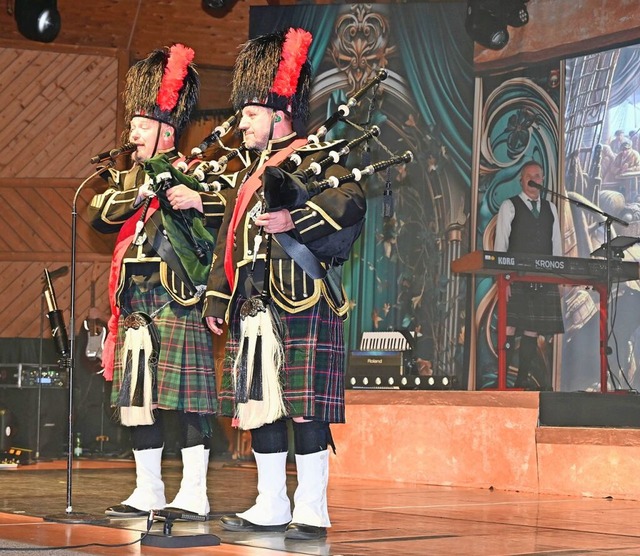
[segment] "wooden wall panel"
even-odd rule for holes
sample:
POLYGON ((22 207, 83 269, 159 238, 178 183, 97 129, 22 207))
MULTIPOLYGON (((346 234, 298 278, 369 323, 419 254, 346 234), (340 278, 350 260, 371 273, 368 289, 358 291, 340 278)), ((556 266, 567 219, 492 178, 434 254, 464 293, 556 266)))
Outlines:
POLYGON ((7 84, 7 89, 2 91, 2 101, 0 105, 0 143, 5 146, 0 150, 0 178, 40 177, 79 178, 89 175, 92 169, 89 163, 90 153, 108 150, 116 144, 116 126, 118 61, 114 56, 107 56, 0 48, 0 82, 7 84))
MULTIPOLYGON (((3 300, 0 322, 0 337, 38 338, 40 334, 41 320, 43 313, 41 309, 44 304, 44 315, 48 310, 42 295, 43 289, 43 272, 46 267, 50 272, 68 264, 62 264, 57 261, 42 261, 40 262, 8 262, 0 263, 0 295, 3 300)), ((83 321, 88 316, 91 305, 91 283, 95 280, 95 298, 97 313, 101 319, 107 319, 109 312, 107 293, 108 269, 108 262, 80 262, 76 267, 76 334, 80 334, 83 321)), ((66 327, 70 333, 70 271, 67 274, 54 279, 53 284, 59 307, 63 312, 66 327)), ((45 339, 51 339, 49 324, 45 317, 44 323, 45 339)))

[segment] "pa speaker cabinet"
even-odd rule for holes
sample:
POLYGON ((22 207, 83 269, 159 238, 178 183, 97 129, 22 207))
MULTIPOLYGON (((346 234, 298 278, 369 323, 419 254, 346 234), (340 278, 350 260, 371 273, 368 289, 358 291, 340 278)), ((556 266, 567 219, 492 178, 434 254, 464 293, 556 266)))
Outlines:
POLYGON ((15 388, 5 387, 0 389, 0 407, 8 411, 15 430, 14 434, 7 441, 13 446, 31 450, 34 454, 39 450, 40 455, 48 457, 60 457, 64 455, 68 425, 68 388, 15 388))

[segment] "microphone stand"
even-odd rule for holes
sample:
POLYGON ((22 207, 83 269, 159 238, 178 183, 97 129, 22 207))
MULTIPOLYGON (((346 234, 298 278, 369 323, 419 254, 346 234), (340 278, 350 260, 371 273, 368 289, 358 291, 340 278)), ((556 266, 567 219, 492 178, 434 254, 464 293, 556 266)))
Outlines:
MULTIPOLYGON (((574 205, 604 217, 605 235, 605 240, 601 247, 590 254, 592 256, 596 255, 598 256, 603 255, 606 261, 606 286, 607 304, 608 306, 612 283, 611 266, 612 262, 613 250, 611 232, 611 227, 614 222, 626 227, 630 224, 629 223, 604 211, 597 206, 583 202, 577 199, 573 199, 563 194, 543 187, 535 183, 535 187, 541 191, 541 195, 545 193, 549 193, 557 197, 565 200, 574 205)), ((607 389, 606 385, 601 384, 601 391, 606 393, 607 389)), ((609 356, 610 350, 607 344, 604 348, 609 356)), ((607 339, 609 332, 607 328, 607 339)), ((528 185, 532 185, 531 181, 528 185)))
POLYGON ((99 167, 82 182, 76 191, 72 202, 71 241, 71 273, 70 277, 71 285, 70 314, 69 356, 64 360, 69 372, 68 427, 67 481, 66 496, 67 507, 64 513, 45 516, 46 521, 73 523, 106 523, 110 520, 104 516, 97 516, 73 511, 72 500, 72 492, 73 444, 73 392, 75 368, 75 339, 76 271, 77 233, 77 201, 80 193, 86 184, 107 169, 115 165, 115 155, 107 160, 105 165, 99 167))
POLYGON ((36 427, 36 442, 35 461, 39 461, 40 457, 40 444, 41 440, 40 436, 41 420, 42 372, 43 374, 43 350, 44 328, 44 309, 45 299, 44 288, 40 296, 40 329, 39 346, 38 367, 37 404, 36 427))

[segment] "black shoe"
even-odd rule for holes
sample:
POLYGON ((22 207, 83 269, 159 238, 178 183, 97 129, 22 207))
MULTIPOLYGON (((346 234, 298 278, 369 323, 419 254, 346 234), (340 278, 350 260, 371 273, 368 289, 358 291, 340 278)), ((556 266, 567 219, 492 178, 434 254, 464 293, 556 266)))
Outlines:
POLYGON ((241 532, 284 532, 288 524, 276 525, 258 525, 244 519, 235 515, 225 515, 221 517, 220 522, 223 528, 230 531, 241 532))
POLYGON ((284 537, 285 539, 308 540, 315 540, 325 538, 327 535, 327 529, 324 527, 313 526, 296 523, 291 523, 286 528, 284 537))
POLYGON ((131 506, 124 504, 117 504, 106 509, 105 514, 109 516, 130 518, 146 516, 150 513, 147 511, 143 511, 131 506))

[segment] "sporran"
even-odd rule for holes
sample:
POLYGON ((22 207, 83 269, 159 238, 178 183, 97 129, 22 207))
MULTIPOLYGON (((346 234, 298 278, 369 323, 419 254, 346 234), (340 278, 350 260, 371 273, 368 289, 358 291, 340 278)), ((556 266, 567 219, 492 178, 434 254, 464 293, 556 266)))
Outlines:
POLYGON ((151 316, 142 312, 134 312, 124 318, 125 337, 122 353, 122 363, 123 373, 122 382, 117 402, 121 423, 126 426, 150 425, 154 423, 153 413, 154 393, 156 380, 159 343, 159 335, 151 316))
POLYGON ((282 343, 282 323, 271 302, 265 296, 256 296, 244 301, 240 311, 241 322, 240 326, 241 338, 237 356, 234 365, 234 377, 236 397, 236 415, 239 427, 244 430, 253 429, 272 422, 286 415, 280 376, 284 360, 284 353, 282 343))

